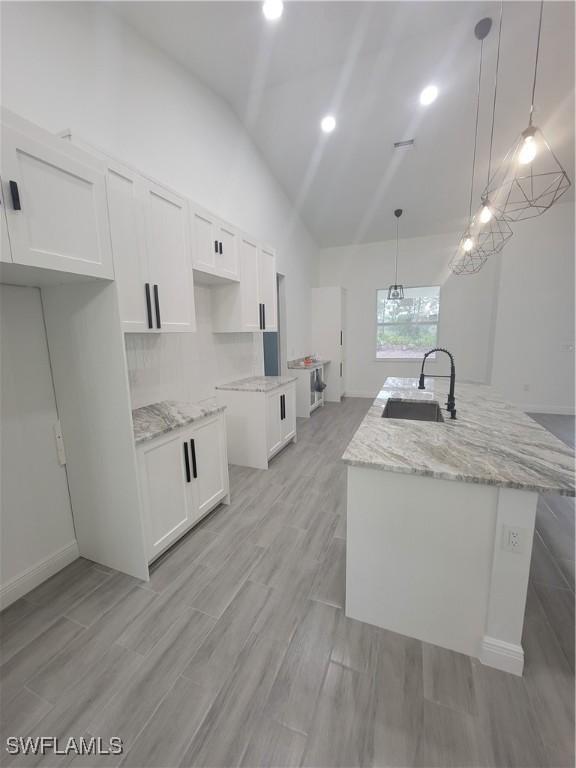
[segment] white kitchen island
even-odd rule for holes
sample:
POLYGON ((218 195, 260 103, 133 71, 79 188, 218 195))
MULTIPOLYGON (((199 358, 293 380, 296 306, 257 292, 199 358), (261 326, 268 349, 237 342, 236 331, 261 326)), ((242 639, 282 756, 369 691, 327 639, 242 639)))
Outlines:
POLYGON ((521 641, 538 493, 575 494, 573 452, 525 414, 500 399, 489 386, 456 383, 457 420, 451 421, 444 408, 448 382, 426 378, 426 390, 418 390, 418 379, 389 378, 347 448, 342 460, 348 465, 346 577, 346 616, 478 658, 486 664, 521 676, 525 659, 521 641), (381 418, 388 399, 437 401, 443 408, 444 422, 381 418))

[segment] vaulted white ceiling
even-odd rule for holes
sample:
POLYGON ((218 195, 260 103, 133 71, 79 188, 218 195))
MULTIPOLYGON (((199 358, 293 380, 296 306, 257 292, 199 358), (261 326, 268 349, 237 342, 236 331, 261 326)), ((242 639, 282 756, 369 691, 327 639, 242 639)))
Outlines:
MULTIPOLYGON (((472 31, 479 18, 490 15, 495 23, 485 43, 478 164, 475 205, 485 184, 500 3, 494 2, 299 2, 287 0, 282 18, 272 25, 263 18, 260 2, 142 2, 114 3, 115 10, 139 32, 179 62, 228 102, 244 124, 319 244, 325 246, 375 241, 395 236, 394 208, 403 207, 402 236, 416 236, 452 231, 463 226, 468 213, 479 45, 472 31), (424 109, 418 102, 420 90, 433 81, 441 91, 434 105, 424 109), (337 131, 327 136, 319 132, 319 119, 329 111, 338 118, 337 131), (393 151, 393 142, 415 138, 415 148, 407 152, 393 151)), ((535 118, 574 179, 574 6, 572 2, 545 2, 535 118)), ((538 2, 508 2, 504 4, 502 48, 496 118, 494 166, 528 122, 538 16, 538 2)))

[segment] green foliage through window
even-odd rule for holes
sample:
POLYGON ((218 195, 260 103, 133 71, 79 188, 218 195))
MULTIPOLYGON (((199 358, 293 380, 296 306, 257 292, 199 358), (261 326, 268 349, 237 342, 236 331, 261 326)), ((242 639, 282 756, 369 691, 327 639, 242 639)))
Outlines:
POLYGON ((377 359, 396 358, 421 358, 424 353, 437 344, 437 335, 440 295, 440 289, 437 285, 432 287, 404 288, 404 300, 387 300, 387 289, 377 290, 377 346, 376 355, 377 359))

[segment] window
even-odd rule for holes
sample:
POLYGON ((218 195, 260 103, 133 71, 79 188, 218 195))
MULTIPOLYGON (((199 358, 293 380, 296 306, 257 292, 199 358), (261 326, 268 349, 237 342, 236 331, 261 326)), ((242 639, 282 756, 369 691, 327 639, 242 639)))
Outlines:
POLYGON ((440 286, 429 287, 404 287, 404 300, 387 300, 388 289, 377 289, 377 336, 376 359, 406 359, 421 358, 425 352, 437 345, 437 338, 440 292, 440 286))

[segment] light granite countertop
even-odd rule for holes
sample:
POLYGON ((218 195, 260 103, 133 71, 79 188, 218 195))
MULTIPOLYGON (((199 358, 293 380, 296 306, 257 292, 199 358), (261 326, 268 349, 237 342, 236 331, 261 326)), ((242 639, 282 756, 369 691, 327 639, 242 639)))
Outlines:
POLYGON ((214 401, 210 400, 198 404, 172 401, 164 401, 139 408, 132 411, 133 426, 135 442, 137 445, 154 439, 171 431, 225 410, 225 405, 219 405, 214 401))
POLYGON ((572 450, 520 410, 501 399, 490 386, 456 382, 455 392, 457 419, 452 421, 445 409, 449 380, 426 378, 426 390, 418 390, 418 379, 389 377, 348 446, 342 458, 349 465, 423 476, 541 492, 554 492, 568 496, 575 496, 574 455, 572 450), (441 405, 445 423, 382 418, 381 414, 389 398, 435 401, 441 405))
POLYGON ((256 392, 268 392, 283 386, 296 380, 296 377, 284 376, 259 376, 246 378, 217 386, 216 390, 256 392))
POLYGON ((287 362, 287 368, 297 370, 313 370, 329 364, 331 362, 330 360, 320 359, 316 360, 312 363, 306 365, 303 358, 293 360, 287 362))

